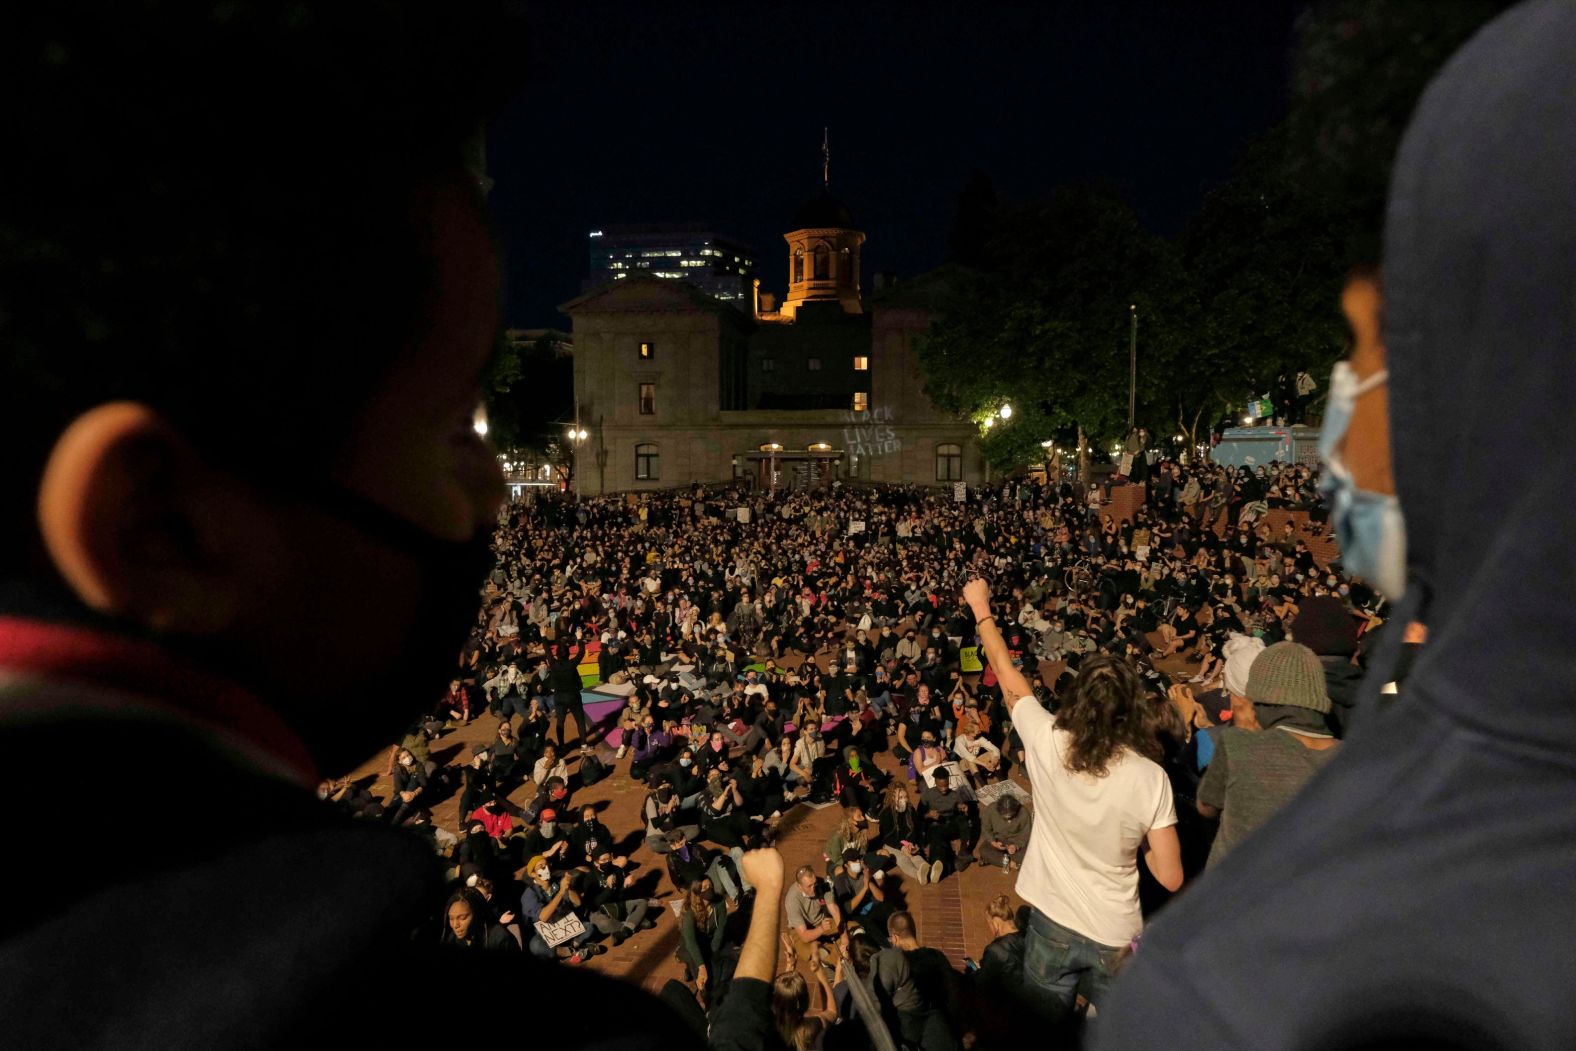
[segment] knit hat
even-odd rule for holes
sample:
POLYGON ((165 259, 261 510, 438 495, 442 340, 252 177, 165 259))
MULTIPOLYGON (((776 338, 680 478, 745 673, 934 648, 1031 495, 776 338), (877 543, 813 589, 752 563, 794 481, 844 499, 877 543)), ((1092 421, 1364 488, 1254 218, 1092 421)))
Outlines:
POLYGON ((1296 616, 1290 625, 1292 638, 1318 655, 1349 656, 1355 652, 1358 638, 1356 624, 1341 600, 1331 596, 1316 596, 1303 601, 1296 616))
POLYGON ((1260 638, 1232 633, 1222 647, 1221 652, 1225 659, 1224 685, 1227 692, 1239 696, 1247 696, 1247 686, 1250 672, 1255 660, 1266 648, 1260 638))
POLYGON ((1248 679, 1245 696, 1256 704, 1279 705, 1306 708, 1319 713, 1328 713, 1331 709, 1331 702, 1327 694, 1323 667, 1311 649, 1296 642, 1281 642, 1267 648, 1254 660, 1248 679))

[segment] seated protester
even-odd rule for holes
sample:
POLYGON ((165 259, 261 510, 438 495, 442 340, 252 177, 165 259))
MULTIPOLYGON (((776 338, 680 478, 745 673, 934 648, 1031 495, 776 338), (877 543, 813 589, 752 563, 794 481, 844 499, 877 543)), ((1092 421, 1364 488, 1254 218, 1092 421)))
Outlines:
MULTIPOLYGON (((702 878, 710 879, 714 887, 721 890, 730 902, 737 902, 741 894, 742 876, 736 880, 734 873, 729 871, 728 857, 695 841, 684 827, 678 827, 668 834, 668 848, 666 852, 666 863, 670 879, 676 889, 685 890, 702 878)), ((732 855, 735 862, 742 860, 742 850, 732 855)))
POLYGON ((549 808, 565 813, 569 812, 571 791, 567 782, 563 777, 549 777, 522 811, 523 818, 528 822, 534 822, 542 811, 549 808))
POLYGON ((577 964, 606 951, 605 946, 590 944, 595 928, 587 924, 584 932, 567 943, 550 948, 535 927, 536 923, 558 922, 581 905, 580 895, 573 889, 569 873, 554 874, 547 860, 540 856, 533 856, 527 861, 526 870, 527 879, 522 893, 519 914, 523 923, 522 934, 528 929, 527 949, 531 955, 540 959, 558 959, 577 964))
POLYGON ((509 878, 515 866, 503 841, 492 836, 483 821, 472 818, 464 825, 452 858, 462 878, 474 875, 492 880, 496 884, 509 878))
POLYGON ((879 851, 879 826, 871 821, 865 812, 857 806, 844 806, 839 821, 826 841, 824 852, 829 871, 840 863, 845 849, 855 849, 869 868, 879 871, 887 866, 885 858, 879 851))
POLYGON ((714 729, 707 736, 703 743, 693 751, 693 756, 696 768, 703 777, 711 770, 728 763, 729 757, 729 750, 722 731, 714 729))
POLYGON ((653 769, 651 777, 654 782, 658 780, 666 781, 673 786, 680 799, 680 806, 687 810, 700 808, 705 800, 705 779, 695 762, 693 749, 686 745, 679 749, 675 761, 653 769))
POLYGON ((580 811, 580 821, 568 834, 567 864, 577 868, 590 866, 598 856, 608 852, 614 843, 614 836, 607 826, 598 820, 596 807, 591 804, 582 804, 580 811))
POLYGON ((826 754, 826 747, 819 724, 813 723, 802 728, 795 743, 790 769, 799 783, 807 784, 810 788, 809 801, 813 803, 822 803, 830 801, 835 779, 836 758, 826 754))
POLYGON ((469 689, 456 679, 450 682, 448 692, 439 702, 437 709, 440 716, 446 714, 449 718, 467 725, 472 719, 471 697, 469 689))
POLYGON ((497 784, 490 770, 490 751, 487 744, 478 744, 473 747, 471 759, 461 768, 462 784, 458 813, 462 815, 470 814, 486 800, 496 794, 497 784))
POLYGON ((785 805, 798 801, 793 789, 802 782, 792 768, 792 762, 795 743, 794 739, 785 735, 778 741, 776 746, 765 754, 762 765, 762 775, 773 779, 785 805))
POLYGON ((925 788, 920 794, 919 815, 922 833, 927 839, 926 856, 947 862, 959 872, 966 870, 975 860, 971 853, 974 842, 967 802, 951 783, 950 773, 944 766, 934 770, 933 786, 925 788))
POLYGON ((479 901, 473 891, 461 890, 450 897, 445 908, 445 925, 441 941, 445 945, 519 952, 520 944, 503 927, 492 921, 488 908, 479 901))
POLYGON ((533 693, 516 731, 519 742, 518 754, 522 764, 522 769, 530 769, 543 752, 550 726, 550 716, 541 694, 533 693))
POLYGON ((610 935, 615 946, 620 945, 635 932, 652 928, 656 923, 648 914, 650 909, 661 907, 660 902, 655 903, 642 897, 629 898, 627 888, 627 880, 634 866, 627 857, 612 855, 609 843, 604 843, 581 878, 582 903, 591 926, 604 935, 610 935))
POLYGON ((1019 867, 1021 856, 1027 847, 1032 825, 1032 816, 1013 795, 1003 794, 993 806, 981 807, 982 830, 979 851, 981 864, 1014 869, 1019 867))
POLYGON ((865 862, 866 855, 856 846, 848 846, 835 861, 831 879, 833 897, 846 921, 850 923, 857 922, 873 933, 881 932, 877 940, 885 941, 884 932, 887 918, 892 911, 884 890, 884 873, 878 868, 873 869, 865 862))
POLYGON ((420 801, 428 786, 429 780, 425 765, 417 761, 415 756, 409 750, 401 748, 398 753, 391 794, 385 807, 384 816, 391 824, 399 824, 421 807, 420 801))
POLYGON ((633 755, 630 776, 636 780, 644 780, 653 767, 666 760, 671 753, 672 737, 667 731, 656 729, 655 717, 647 716, 630 738, 630 744, 633 755))
POLYGON ((734 774, 724 766, 713 766, 707 773, 707 784, 701 810, 703 836, 718 844, 730 848, 744 848, 753 835, 753 828, 734 774))
POLYGON ((469 821, 480 823, 488 836, 497 841, 506 841, 516 828, 515 820, 521 813, 504 798, 494 793, 490 793, 464 818, 469 821))
POLYGON ((661 683, 655 675, 647 674, 643 682, 628 699, 626 705, 619 713, 617 724, 620 735, 620 743, 614 759, 623 759, 629 752, 634 733, 652 712, 653 693, 652 686, 661 683))
POLYGON ((477 874, 472 874, 465 878, 466 887, 474 892, 477 900, 473 900, 472 904, 484 910, 487 921, 496 925, 508 934, 517 949, 523 949, 523 938, 515 913, 509 909, 499 910, 499 903, 495 897, 495 884, 487 877, 477 874))
POLYGON ((913 1020, 906 1020, 903 1028, 905 1041, 914 1044, 923 1051, 954 1051, 958 1046, 955 1033, 962 1031, 962 1015, 960 1001, 961 978, 941 951, 920 944, 912 915, 905 911, 891 913, 887 921, 887 932, 892 951, 900 951, 907 965, 907 969, 923 1005, 918 1027, 913 1027, 913 1020))
POLYGON ((549 779, 558 778, 567 783, 570 775, 567 765, 559 756, 557 747, 550 741, 544 744, 541 757, 537 759, 532 769, 531 780, 539 786, 544 785, 549 779))
POLYGON ((680 917, 680 937, 676 955, 685 968, 685 980, 695 982, 699 991, 703 991, 714 974, 714 965, 726 941, 729 914, 722 898, 715 893, 710 878, 702 876, 683 890, 684 902, 680 917))
POLYGON ((874 755, 886 750, 888 745, 885 727, 878 713, 873 709, 868 694, 861 689, 855 696, 855 708, 848 716, 847 725, 850 729, 850 739, 853 745, 866 755, 874 755))
POLYGON ((497 728, 494 740, 488 749, 490 756, 490 772, 495 783, 500 786, 513 786, 525 777, 530 768, 526 763, 521 741, 516 737, 509 722, 504 721, 497 728))
POLYGON ((569 831, 559 823, 557 812, 550 807, 540 811, 535 827, 528 830, 523 837, 522 848, 527 855, 539 855, 551 863, 555 869, 573 868, 574 862, 570 855, 569 831))
POLYGON ((835 769, 833 793, 841 805, 862 810, 875 804, 889 778, 854 745, 848 745, 842 751, 842 759, 835 769))
POLYGON ((744 742, 747 752, 775 750, 784 736, 786 717, 777 699, 769 696, 764 701, 761 711, 756 715, 744 742))
POLYGON ((1325 689, 1324 670, 1313 651, 1295 642, 1281 642, 1267 648, 1254 659, 1246 688, 1260 731, 1234 726, 1221 732, 1215 755, 1199 785, 1197 809, 1204 817, 1220 817, 1221 823, 1207 862, 1210 868, 1289 802, 1312 776, 1333 758, 1339 744, 1326 723, 1331 704, 1325 689))
POLYGON ((686 839, 692 839, 700 834, 699 824, 695 822, 692 813, 681 808, 681 802, 670 779, 662 775, 657 785, 647 796, 641 809, 645 822, 646 846, 659 855, 668 853, 671 848, 670 834, 681 829, 686 839))
POLYGON ((983 733, 972 726, 959 726, 953 750, 959 761, 959 766, 964 775, 977 785, 997 779, 1001 773, 1002 757, 999 747, 988 739, 983 733))
POLYGON ((922 786, 925 782, 925 775, 929 770, 946 762, 949 754, 938 743, 938 730, 925 729, 920 736, 920 746, 916 748, 910 760, 910 780, 918 781, 922 786))
POLYGON ((820 881, 811 866, 803 866, 797 871, 794 884, 785 892, 784 913, 789 931, 800 943, 818 945, 822 962, 829 962, 832 956, 830 948, 835 942, 842 924, 841 912, 830 892, 830 888, 820 881))
POLYGON ((319 799, 342 808, 358 817, 375 818, 382 816, 383 806, 362 782, 346 778, 338 781, 326 780, 319 784, 317 794, 319 799))
POLYGON ((919 828, 917 811, 911 801, 907 784, 894 779, 888 786, 884 795, 879 816, 879 837, 882 852, 892 858, 898 869, 906 876, 923 885, 941 879, 944 865, 940 859, 928 859, 925 855, 925 838, 919 828))

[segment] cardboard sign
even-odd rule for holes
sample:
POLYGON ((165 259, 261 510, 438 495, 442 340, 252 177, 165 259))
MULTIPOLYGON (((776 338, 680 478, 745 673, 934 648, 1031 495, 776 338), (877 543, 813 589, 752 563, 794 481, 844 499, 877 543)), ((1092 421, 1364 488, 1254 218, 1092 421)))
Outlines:
POLYGON ((863 520, 855 520, 849 522, 848 529, 848 535, 861 534, 865 532, 866 524, 863 520))
POLYGON ((928 787, 934 787, 934 775, 937 770, 946 769, 949 774, 949 783, 956 789, 967 783, 962 774, 958 762, 950 761, 937 764, 924 771, 922 777, 928 787))
POLYGON ((979 648, 974 646, 962 647, 959 651, 960 671, 964 673, 979 673, 983 667, 979 654, 979 648))
POLYGON ((585 934, 585 928, 581 920, 572 913, 568 913, 562 919, 551 922, 536 922, 534 926, 538 934, 550 949, 585 934))
POLYGON ((981 807, 992 806, 1003 796, 1010 796, 1016 798, 1024 807, 1032 804, 1032 796, 1014 781, 1004 780, 990 784, 977 790, 976 795, 977 802, 981 807))
POLYGON ((953 498, 955 503, 965 503, 967 500, 967 488, 966 483, 960 481, 953 484, 953 498))

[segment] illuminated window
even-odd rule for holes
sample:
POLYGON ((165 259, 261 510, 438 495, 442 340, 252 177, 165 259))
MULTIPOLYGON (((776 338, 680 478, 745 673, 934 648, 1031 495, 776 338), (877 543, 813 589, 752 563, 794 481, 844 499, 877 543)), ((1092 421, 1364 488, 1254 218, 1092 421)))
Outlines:
POLYGON ((853 410, 857 412, 868 411, 868 392, 855 392, 853 396, 853 410))
POLYGON ((962 480, 962 473, 961 464, 962 458, 960 445, 947 443, 949 444, 937 444, 935 453, 936 467, 936 480, 943 482, 958 481, 962 480))
POLYGON ((659 454, 657 445, 653 443, 640 443, 635 446, 635 480, 659 480, 659 454))
POLYGON ((794 252, 793 261, 793 281, 796 283, 804 281, 804 252, 802 248, 796 248, 794 252))
POLYGON ((807 371, 820 371, 821 367, 821 359, 817 357, 812 357, 807 359, 806 364, 807 371))
POLYGON ((776 363, 774 358, 762 358, 760 361, 760 367, 762 372, 775 372, 776 363))
POLYGON ((654 346, 653 342, 643 341, 639 345, 639 358, 642 360, 652 360, 654 357, 654 346))
POLYGON ((866 356, 856 356, 854 359, 854 371, 869 371, 869 358, 866 356))
POLYGON ((643 415, 650 415, 655 413, 655 383, 640 383, 639 388, 639 412, 643 415))
POLYGON ((824 243, 816 246, 814 250, 814 280, 828 280, 830 275, 830 251, 824 243))

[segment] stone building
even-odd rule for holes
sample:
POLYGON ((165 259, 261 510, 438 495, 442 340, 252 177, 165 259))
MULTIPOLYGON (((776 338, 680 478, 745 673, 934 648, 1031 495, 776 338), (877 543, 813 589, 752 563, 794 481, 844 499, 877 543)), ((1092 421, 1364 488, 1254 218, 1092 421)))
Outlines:
POLYGON ((946 275, 939 273, 863 295, 860 286, 860 249, 865 239, 847 207, 824 193, 801 209, 785 239, 789 253, 789 290, 780 307, 769 293, 755 295, 752 310, 742 313, 686 281, 634 275, 602 284, 559 308, 572 319, 575 399, 580 426, 589 433, 582 447, 579 486, 581 494, 663 488, 739 478, 776 489, 821 485, 836 479, 940 485, 981 481, 984 469, 971 424, 936 410, 925 394, 914 346, 929 324, 931 305, 946 275))

